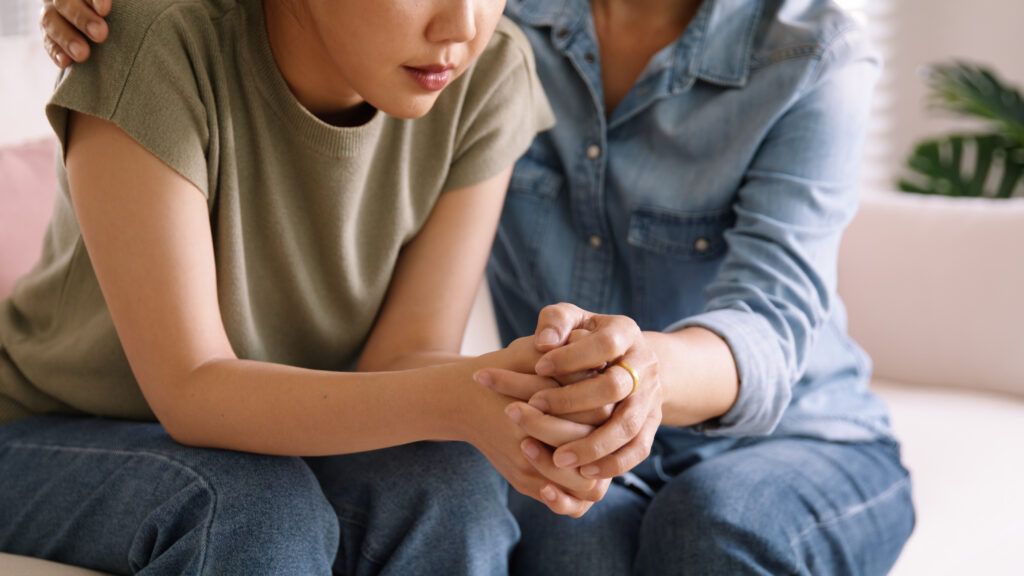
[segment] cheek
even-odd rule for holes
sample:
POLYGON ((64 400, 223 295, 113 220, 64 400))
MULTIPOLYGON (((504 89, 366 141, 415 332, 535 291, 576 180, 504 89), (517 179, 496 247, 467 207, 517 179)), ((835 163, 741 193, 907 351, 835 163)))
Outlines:
POLYGON ((475 15, 475 19, 477 24, 477 34, 470 44, 470 49, 474 59, 480 55, 489 42, 502 15, 505 3, 504 1, 497 2, 488 0, 484 0, 478 4, 475 15))

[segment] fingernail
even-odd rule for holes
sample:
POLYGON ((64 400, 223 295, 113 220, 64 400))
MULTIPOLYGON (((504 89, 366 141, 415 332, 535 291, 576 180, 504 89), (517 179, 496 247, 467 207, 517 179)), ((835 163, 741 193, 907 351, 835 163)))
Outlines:
POLYGON ((541 489, 541 496, 546 500, 552 502, 556 501, 556 494, 554 490, 550 486, 546 485, 541 489))
POLYGON ((513 405, 509 405, 505 410, 505 414, 515 423, 518 424, 522 418, 522 414, 519 408, 513 405))
POLYGON ((529 405, 543 412, 547 412, 550 408, 549 402, 542 397, 535 396, 528 401, 529 405))
POLYGON ((554 457, 554 462, 557 466, 562 468, 574 466, 578 461, 576 454, 570 451, 556 453, 554 457))
POLYGON ((524 440, 521 444, 521 448, 525 455, 531 460, 535 460, 539 453, 539 449, 532 441, 528 440, 524 440))
POLYGON ((591 477, 595 476, 600 472, 600 468, 596 465, 592 464, 583 467, 580 471, 583 476, 587 477, 591 477))
POLYGON ((553 362, 547 358, 542 358, 535 366, 535 372, 539 375, 545 376, 549 375, 553 372, 554 368, 553 362))
POLYGON ((83 52, 83 48, 79 42, 71 42, 69 45, 68 50, 73 58, 77 59, 82 57, 83 52))
POLYGON ((536 342, 538 345, 545 346, 549 346, 557 344, 559 340, 559 335, 553 328, 544 328, 537 337, 536 342))
POLYGON ((490 387, 492 383, 492 379, 489 373, 484 371, 479 371, 475 373, 474 372, 473 377, 474 381, 486 387, 490 387))
POLYGON ((95 22, 89 22, 86 27, 87 32, 91 39, 98 41, 101 32, 101 28, 99 24, 95 22))

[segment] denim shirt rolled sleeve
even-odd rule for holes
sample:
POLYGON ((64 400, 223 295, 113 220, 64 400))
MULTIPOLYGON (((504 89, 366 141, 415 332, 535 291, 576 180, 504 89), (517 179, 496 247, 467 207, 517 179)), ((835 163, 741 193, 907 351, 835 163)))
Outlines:
POLYGON ((764 434, 773 430, 791 401, 791 388, 803 374, 811 351, 835 304, 837 256, 842 232, 856 212, 858 171, 871 92, 878 74, 878 64, 855 29, 842 32, 824 51, 807 85, 771 129, 749 167, 735 202, 736 226, 724 234, 730 250, 715 279, 705 290, 708 311, 668 326, 667 331, 700 325, 720 335, 730 345, 742 383, 736 404, 723 417, 702 426, 707 433, 727 435, 764 434))
POLYGON ((628 315, 644 330, 671 332, 698 325, 721 336, 733 352, 740 380, 738 400, 725 415, 695 427, 708 436, 795 435, 854 441, 890 437, 887 409, 868 389, 871 361, 848 335, 845 308, 836 292, 837 256, 842 232, 856 211, 860 160, 873 87, 881 67, 856 21, 830 1, 704 0, 683 35, 654 55, 632 88, 610 113, 604 109, 600 54, 588 1, 509 0, 506 13, 522 27, 534 48, 539 74, 558 121, 555 128, 539 136, 515 168, 487 273, 503 341, 532 333, 541 307, 563 300, 597 313, 628 315))

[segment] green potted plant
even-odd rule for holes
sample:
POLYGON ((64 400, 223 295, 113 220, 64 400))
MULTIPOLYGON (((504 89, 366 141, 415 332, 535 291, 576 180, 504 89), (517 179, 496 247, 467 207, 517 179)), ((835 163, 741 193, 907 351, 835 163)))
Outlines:
POLYGON ((932 108, 979 120, 988 129, 984 132, 953 134, 920 142, 907 160, 909 174, 898 181, 899 189, 906 192, 950 196, 1005 198, 1024 195, 1024 102, 1019 91, 1000 80, 995 73, 980 65, 958 62, 935 65, 925 69, 925 76, 931 90, 929 102, 932 108))

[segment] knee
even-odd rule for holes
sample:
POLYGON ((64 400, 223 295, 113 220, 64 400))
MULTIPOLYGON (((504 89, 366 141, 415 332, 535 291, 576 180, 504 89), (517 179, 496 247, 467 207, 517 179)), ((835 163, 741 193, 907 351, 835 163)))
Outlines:
POLYGON ((411 445, 409 469, 417 471, 417 480, 413 495, 418 505, 424 508, 423 512, 443 512, 442 516, 469 524, 480 522, 489 523, 496 519, 511 521, 511 514, 508 510, 508 485, 504 479, 481 453, 468 444, 452 442, 438 443, 422 443, 411 445))
POLYGON ((329 572, 338 545, 339 531, 337 518, 313 475, 301 459, 256 455, 214 450, 191 451, 183 458, 168 457, 164 459, 165 474, 161 476, 160 502, 154 502, 133 543, 132 556, 138 565, 148 565, 164 554, 175 555, 175 548, 202 551, 205 566, 229 569, 233 565, 259 566, 261 571, 287 566, 303 566, 315 573, 329 572))
POLYGON ((784 528, 780 525, 776 499, 772 495, 772 487, 755 479, 749 480, 714 477, 692 472, 677 478, 660 491, 649 507, 641 526, 640 547, 637 557, 637 572, 641 574, 679 573, 679 566, 688 566, 687 572, 699 574, 792 573, 796 562, 784 528))

